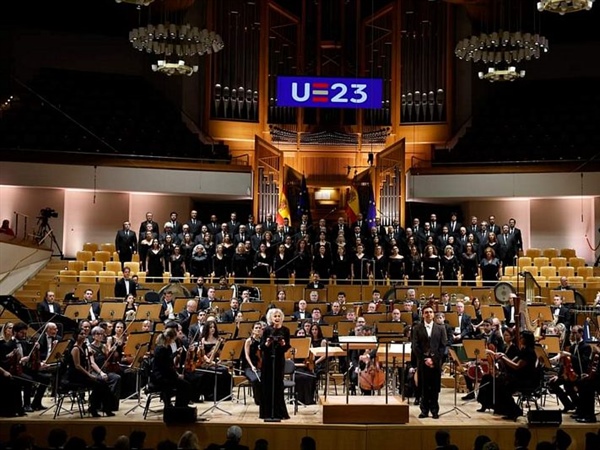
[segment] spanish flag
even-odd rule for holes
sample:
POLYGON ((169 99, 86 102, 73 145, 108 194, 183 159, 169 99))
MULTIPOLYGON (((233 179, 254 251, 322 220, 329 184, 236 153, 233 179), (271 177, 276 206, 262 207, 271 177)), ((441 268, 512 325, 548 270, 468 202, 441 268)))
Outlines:
POLYGON ((288 218, 290 226, 291 224, 291 217, 287 195, 287 191, 285 179, 280 183, 279 192, 279 204, 276 217, 276 221, 278 225, 284 225, 284 218, 288 218))
POLYGON ((357 220, 357 216, 360 211, 360 206, 359 197, 357 189, 353 186, 351 186, 347 196, 346 211, 348 222, 351 223, 355 222, 357 220))

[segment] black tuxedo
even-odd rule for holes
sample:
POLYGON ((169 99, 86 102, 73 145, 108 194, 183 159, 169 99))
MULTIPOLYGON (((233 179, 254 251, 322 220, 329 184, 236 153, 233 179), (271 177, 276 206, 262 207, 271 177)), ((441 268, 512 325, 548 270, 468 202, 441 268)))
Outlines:
POLYGON ((314 290, 317 289, 324 289, 325 287, 325 285, 320 281, 315 284, 314 282, 310 282, 306 285, 306 289, 314 290))
POLYGON ((292 319, 296 321, 303 320, 311 318, 311 315, 309 311, 307 310, 305 310, 303 315, 299 312, 301 311, 295 311, 292 315, 292 319))
POLYGON ((219 232, 221 231, 221 227, 220 223, 216 222, 209 222, 207 225, 208 230, 211 234, 215 235, 219 232))
POLYGON ((200 288, 197 284, 191 291, 191 296, 194 297, 199 297, 197 298, 205 297, 208 291, 208 287, 203 286, 201 287, 200 288))
POLYGON ((446 351, 447 341, 447 336, 445 327, 434 322, 432 324, 431 338, 428 335, 425 322, 420 322, 413 327, 412 336, 412 349, 417 359, 417 364, 418 376, 422 391, 422 395, 420 404, 421 412, 426 415, 430 412, 436 416, 439 412, 439 404, 438 399, 441 386, 441 379, 442 365, 446 351), (429 357, 433 362, 433 367, 428 367, 424 361, 429 357))
POLYGON ((132 294, 135 298, 136 294, 136 287, 134 282, 130 278, 128 283, 129 285, 129 291, 127 291, 126 283, 124 278, 120 278, 115 284, 114 293, 115 297, 123 298, 130 294, 132 294))
POLYGON ((235 311, 230 309, 224 312, 221 317, 221 321, 225 323, 232 323, 234 322, 236 317, 239 310, 235 310, 235 311))
POLYGON ((230 220, 230 221, 227 222, 228 228, 230 233, 233 235, 237 234, 239 230, 240 223, 239 221, 235 221, 235 222, 230 220))
POLYGON ((244 243, 246 240, 250 240, 252 238, 251 237, 250 233, 247 232, 243 234, 243 235, 239 233, 234 236, 234 244, 244 243))
POLYGON ((139 231, 139 235, 142 240, 145 236, 146 231, 146 225, 151 223, 152 227, 152 232, 157 235, 158 235, 159 231, 159 225, 157 222, 153 221, 147 222, 149 221, 143 221, 140 225, 139 231))
POLYGON ((50 307, 48 302, 45 298, 42 302, 38 303, 37 308, 38 316, 39 314, 44 321, 48 320, 54 314, 62 315, 61 307, 56 301, 51 305, 53 305, 54 313, 50 312, 50 307))
POLYGON ((505 235, 503 234, 498 235, 497 239, 500 251, 501 249, 503 267, 511 266, 516 265, 515 257, 518 251, 514 234, 512 235, 509 233, 505 235))
POLYGON ((523 244, 521 230, 515 227, 516 228, 510 229, 509 227, 509 234, 511 234, 514 236, 515 244, 517 248, 518 252, 523 250, 523 244))
POLYGON ((462 315, 462 319, 460 321, 460 336, 461 340, 472 335, 474 331, 473 329, 471 316, 467 314, 463 313, 462 315))
POLYGON ((558 316, 557 322, 555 323, 560 323, 564 324, 567 329, 568 330, 570 326, 570 310, 566 307, 563 305, 558 308, 554 307, 556 306, 551 306, 551 310, 554 317, 558 316), (558 309, 558 315, 557 313, 557 309, 558 309))
MULTIPOLYGON (((511 314, 511 308, 514 308, 514 306, 508 305, 504 306, 503 307, 504 314, 506 325, 510 325, 514 324, 514 322, 510 322, 511 314)), ((515 317, 517 314, 515 310, 514 315, 515 317)), ((516 321, 516 316, 515 319, 516 321)))
POLYGON ((460 222, 456 221, 457 222, 449 222, 445 225, 448 227, 449 233, 450 234, 455 236, 459 236, 462 225, 460 222))
POLYGON ((195 219, 193 222, 191 218, 190 220, 188 220, 187 224, 189 227, 189 231, 193 238, 200 233, 200 231, 202 227, 202 223, 199 219, 195 219))
POLYGON ((119 230, 115 238, 115 248, 119 255, 119 258, 122 263, 125 262, 131 261, 133 253, 137 251, 137 237, 135 232, 131 230, 119 230))
POLYGON ((182 223, 178 221, 176 221, 170 220, 170 222, 173 226, 172 225, 172 230, 175 235, 181 233, 182 229, 182 223))
POLYGON ((187 309, 184 309, 177 314, 177 322, 181 324, 183 333, 187 336, 189 331, 190 325, 192 318, 196 316, 195 315, 194 313, 190 313, 187 309))
MULTIPOLYGON (((46 333, 44 333, 44 336, 39 339, 40 348, 39 346, 40 361, 45 361, 48 357, 50 353, 50 346, 48 341, 48 337, 46 333)), ((52 341, 56 341, 58 342, 63 339, 62 338, 61 336, 57 334, 56 336, 52 338, 52 341)))
MULTIPOLYGON (((88 314, 88 320, 94 321, 95 320, 99 320, 100 316, 101 308, 101 303, 97 301, 93 301, 95 302, 90 303, 90 311, 88 314), (93 320, 92 316, 92 312, 93 312, 94 318, 93 320)), ((120 320, 123 318, 115 318, 115 320, 120 320)))
POLYGON ((358 226, 360 229, 360 233, 364 235, 366 235, 370 234, 370 230, 367 221, 363 219, 362 221, 356 221, 352 223, 350 229, 353 230, 358 226))

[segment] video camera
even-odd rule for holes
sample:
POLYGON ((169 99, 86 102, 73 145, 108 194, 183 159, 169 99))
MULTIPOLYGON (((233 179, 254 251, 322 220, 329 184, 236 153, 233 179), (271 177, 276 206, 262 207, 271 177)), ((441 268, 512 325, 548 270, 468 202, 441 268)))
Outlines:
POLYGON ((44 219, 46 220, 50 218, 57 218, 58 216, 58 212, 50 207, 47 207, 40 210, 40 215, 36 218, 40 219, 44 219))

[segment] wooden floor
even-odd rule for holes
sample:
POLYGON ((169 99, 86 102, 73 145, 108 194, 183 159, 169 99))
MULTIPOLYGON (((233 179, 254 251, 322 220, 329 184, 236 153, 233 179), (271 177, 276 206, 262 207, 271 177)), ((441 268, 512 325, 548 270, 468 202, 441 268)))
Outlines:
MULTIPOLYGON (((152 414, 144 421, 141 405, 129 414, 124 414, 139 402, 133 400, 123 401, 116 417, 96 419, 63 412, 53 421, 53 409, 44 414, 31 413, 25 418, 0 420, 0 440, 6 440, 11 423, 25 423, 29 432, 35 436, 38 444, 45 444, 45 437, 50 429, 57 427, 66 429, 69 435, 76 435, 88 440, 93 427, 101 423, 108 428, 108 443, 113 442, 120 434, 128 434, 135 429, 147 432, 147 446, 153 446, 161 440, 169 438, 176 441, 183 431, 190 429, 196 432, 204 445, 224 441, 225 431, 232 424, 241 425, 244 432, 242 443, 253 448, 255 440, 266 437, 273 449, 298 448, 300 440, 303 436, 309 435, 315 438, 319 449, 370 450, 379 450, 387 448, 409 448, 390 443, 410 443, 411 450, 435 448, 434 436, 435 430, 442 428, 450 430, 453 442, 463 449, 470 449, 476 436, 486 434, 499 443, 501 448, 512 448, 514 429, 518 426, 527 426, 527 419, 522 417, 516 422, 505 421, 489 412, 485 413, 475 412, 479 405, 474 402, 462 402, 458 393, 456 407, 454 392, 451 388, 444 388, 440 397, 441 419, 419 419, 419 406, 409 405, 409 422, 401 425, 356 424, 323 425, 322 405, 300 406, 297 415, 293 415, 292 406, 287 407, 292 419, 276 423, 266 423, 258 418, 258 407, 253 404, 244 405, 242 399, 223 402, 218 405, 223 411, 211 409, 212 403, 197 404, 199 417, 206 419, 189 425, 168 426, 163 423, 162 414, 152 414)), ((573 439, 572 449, 583 449, 585 432, 598 431, 600 425, 579 424, 564 414, 562 428, 570 434, 573 439)), ((557 430, 547 427, 532 427, 533 441, 550 440, 557 430)), ((545 409, 559 409, 555 398, 548 397, 545 409)), ((364 403, 366 398, 351 397, 349 402, 364 403)), ((48 406, 53 405, 53 400, 47 397, 44 402, 48 406)), ((158 410, 161 406, 158 401, 152 405, 158 410)), ((372 402, 382 402, 384 398, 374 398, 372 402)))

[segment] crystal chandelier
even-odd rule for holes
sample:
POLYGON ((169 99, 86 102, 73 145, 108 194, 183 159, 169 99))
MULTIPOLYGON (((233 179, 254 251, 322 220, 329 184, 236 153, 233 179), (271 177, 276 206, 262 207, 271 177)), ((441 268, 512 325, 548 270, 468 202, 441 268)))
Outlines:
POLYGON ((497 64, 506 63, 504 64, 518 63, 524 60, 539 59, 542 54, 548 52, 548 42, 546 38, 537 34, 503 31, 502 30, 489 34, 483 33, 466 38, 458 42, 455 48, 455 55, 460 59, 467 61, 479 62, 497 64))
POLYGON ((487 72, 479 72, 478 75, 479 78, 492 82, 501 81, 514 81, 525 76, 525 70, 517 71, 515 66, 510 66, 506 69, 497 69, 493 67, 489 67, 487 72))
POLYGON ((141 6, 147 6, 154 2, 154 0, 115 0, 116 3, 127 3, 136 5, 141 6))
POLYGON ((584 10, 590 10, 593 6, 595 0, 542 0, 537 3, 537 9, 541 12, 546 11, 558 13, 562 15, 573 12, 578 12, 584 10))
POLYGON ((171 23, 167 23, 135 28, 129 34, 129 39, 134 48, 140 51, 146 51, 147 53, 162 56, 157 64, 152 65, 152 70, 170 75, 191 75, 199 70, 197 65, 189 64, 185 61, 186 57, 216 53, 225 48, 221 36, 212 31, 210 32, 206 29, 201 30, 188 24, 178 25, 171 23))

